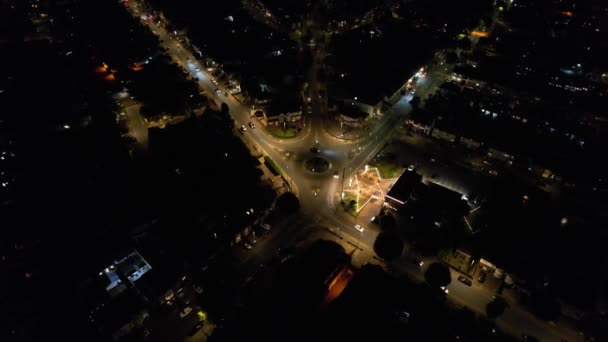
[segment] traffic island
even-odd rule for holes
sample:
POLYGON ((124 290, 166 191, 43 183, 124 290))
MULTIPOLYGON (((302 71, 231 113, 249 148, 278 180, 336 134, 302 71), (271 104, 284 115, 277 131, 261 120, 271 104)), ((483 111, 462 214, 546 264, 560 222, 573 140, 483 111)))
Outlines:
POLYGON ((319 157, 314 157, 307 160, 306 160, 305 164, 306 170, 312 173, 319 174, 325 173, 329 170, 330 166, 331 165, 329 161, 323 158, 319 157))
POLYGON ((290 128, 284 129, 280 127, 276 126, 269 126, 265 128, 267 129, 267 130, 273 137, 283 139, 289 139, 294 138, 298 135, 296 129, 290 128))

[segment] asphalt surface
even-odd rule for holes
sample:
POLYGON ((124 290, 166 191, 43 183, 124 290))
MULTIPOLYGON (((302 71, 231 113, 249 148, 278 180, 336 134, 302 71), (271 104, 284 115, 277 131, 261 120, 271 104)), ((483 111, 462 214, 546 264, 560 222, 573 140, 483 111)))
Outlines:
MULTIPOLYGON (((347 214, 340 206, 340 184, 344 172, 345 180, 359 168, 369 162, 391 139, 395 131, 403 120, 412 110, 408 97, 403 97, 392 109, 385 114, 379 124, 370 129, 369 135, 357 141, 343 141, 328 134, 323 128, 322 112, 325 104, 323 98, 313 100, 313 114, 307 121, 302 133, 295 139, 285 140, 274 138, 261 127, 252 129, 248 127, 246 132, 241 134, 245 143, 271 157, 284 172, 291 188, 298 196, 304 213, 310 215, 319 227, 330 227, 338 232, 335 236, 343 236, 351 240, 360 248, 373 253, 373 244, 378 234, 378 226, 362 221, 347 214), (305 160, 314 156, 319 156, 328 160, 332 166, 324 174, 315 174, 306 170, 304 166, 305 160), (354 224, 360 224, 365 228, 363 232, 354 229, 354 224), (318 147, 320 152, 316 153, 309 151, 313 147, 318 147), (332 176, 336 170, 339 175, 338 180, 332 176)), ((146 25, 160 38, 162 47, 166 48, 173 60, 199 80, 198 85, 210 98, 216 100, 218 104, 226 103, 235 122, 236 129, 253 121, 252 109, 242 104, 221 84, 215 85, 212 81, 213 76, 207 72, 190 51, 180 43, 179 38, 152 21, 145 21, 146 25)), ((540 321, 521 308, 510 308, 497 320, 497 324, 517 337, 524 333, 533 335, 544 341, 582 341, 581 337, 572 331, 540 321)), ((453 275, 454 281, 449 286, 449 298, 480 313, 485 314, 485 305, 492 299, 492 295, 476 287, 465 286, 456 280, 457 275, 453 275)), ((417 278, 422 277, 419 266, 403 262, 398 268, 417 278)), ((263 251, 258 246, 251 259, 250 263, 268 257, 272 251, 263 251)), ((431 172, 434 166, 429 164, 425 157, 412 155, 413 162, 421 164, 431 172)), ((138 2, 130 1, 126 5, 138 18, 142 13, 138 2)), ((323 87, 316 81, 313 90, 317 92, 323 87)))

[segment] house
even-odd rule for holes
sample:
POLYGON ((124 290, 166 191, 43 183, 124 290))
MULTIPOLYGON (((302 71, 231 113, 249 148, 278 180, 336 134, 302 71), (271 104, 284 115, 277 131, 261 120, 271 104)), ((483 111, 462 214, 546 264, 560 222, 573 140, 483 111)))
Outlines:
POLYGON ((132 251, 125 256, 114 261, 94 276, 87 279, 80 284, 79 293, 80 300, 88 312, 90 322, 102 336, 116 340, 129 340, 136 334, 146 334, 144 323, 149 316, 148 309, 150 301, 136 285, 145 274, 149 272, 152 268, 137 251, 132 251))
POLYGON ((338 104, 337 109, 337 117, 338 121, 345 125, 352 127, 360 127, 364 126, 366 121, 370 114, 371 107, 362 105, 356 102, 352 101, 343 101, 338 104))
POLYGON ((265 122, 267 126, 277 126, 281 125, 294 128, 300 124, 303 118, 301 102, 294 97, 284 96, 276 96, 264 109, 265 122))

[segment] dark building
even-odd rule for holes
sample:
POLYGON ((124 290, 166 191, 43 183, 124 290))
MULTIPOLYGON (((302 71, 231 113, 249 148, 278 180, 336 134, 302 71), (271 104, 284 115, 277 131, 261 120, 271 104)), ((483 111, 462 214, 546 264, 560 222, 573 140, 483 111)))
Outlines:
POLYGON ((385 206, 397 211, 411 199, 416 197, 420 190, 422 177, 422 176, 412 169, 404 172, 389 190, 385 197, 385 206))

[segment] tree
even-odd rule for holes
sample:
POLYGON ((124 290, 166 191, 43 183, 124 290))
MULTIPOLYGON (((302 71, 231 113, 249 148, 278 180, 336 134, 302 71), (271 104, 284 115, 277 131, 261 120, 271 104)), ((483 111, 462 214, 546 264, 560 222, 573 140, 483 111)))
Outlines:
POLYGON ((348 206, 349 210, 354 210, 352 211, 356 210, 356 208, 357 202, 355 200, 351 200, 348 202, 348 206))
POLYGON ((403 241, 399 235, 395 232, 381 232, 377 237, 374 246, 374 250, 377 255, 381 258, 388 260, 393 260, 401 256, 403 249, 404 245, 403 241))
POLYGON ((555 297, 549 294, 537 291, 532 293, 531 298, 531 303, 532 309, 534 313, 538 318, 549 321, 554 321, 559 317, 561 310, 560 304, 555 297))
POLYGON ((229 108, 227 104, 226 103, 222 103, 221 106, 221 113, 224 114, 229 114, 229 108))
POLYGON ((222 103, 221 105, 220 114, 219 116, 229 129, 231 130, 233 129, 235 124, 233 119, 230 114, 230 110, 227 104, 226 103, 222 103))
POLYGON ((410 104, 411 104, 413 108, 418 108, 420 104, 421 100, 419 96, 415 96, 410 100, 410 104))
POLYGON ((446 54, 446 63, 450 64, 454 64, 458 61, 458 57, 456 53, 452 51, 448 51, 446 54))
POLYGON ((383 231, 391 231, 395 229, 397 225, 397 223, 393 215, 387 214, 388 215, 383 215, 379 217, 379 224, 380 226, 383 231))
POLYGON ((465 39, 460 40, 458 44, 458 47, 463 50, 470 50, 472 46, 472 45, 471 41, 467 38, 463 38, 465 39))
POLYGON ((504 299, 500 297, 495 297, 493 300, 486 305, 486 313, 487 317, 491 319, 495 319, 504 313, 505 309, 509 306, 508 305, 504 299))
POLYGON ((300 207, 299 200, 296 195, 291 192, 287 192, 278 197, 276 204, 276 208, 283 213, 288 214, 295 213, 300 207))
POLYGON ((425 274, 425 280, 433 287, 438 287, 447 286, 451 281, 451 274, 449 268, 444 264, 437 262, 430 264, 425 274))

